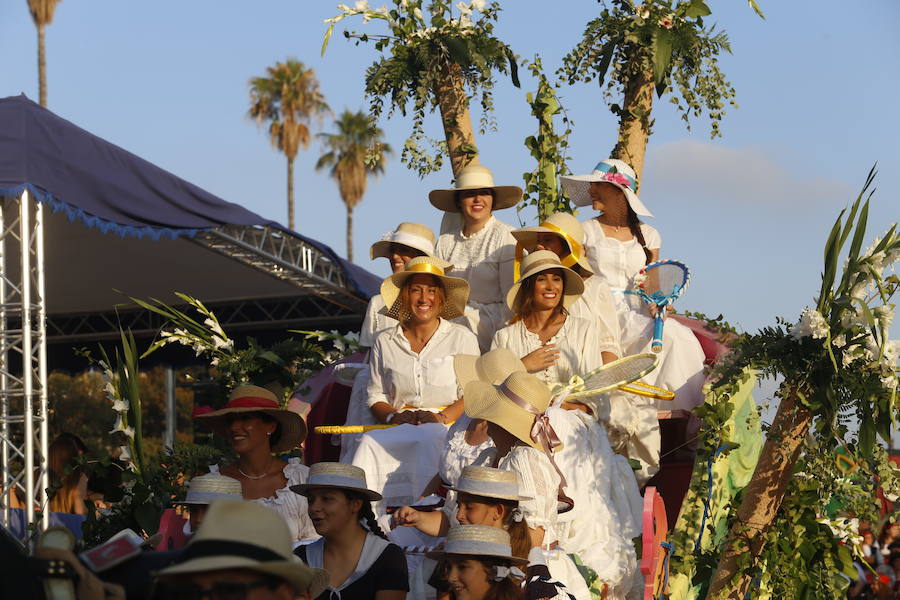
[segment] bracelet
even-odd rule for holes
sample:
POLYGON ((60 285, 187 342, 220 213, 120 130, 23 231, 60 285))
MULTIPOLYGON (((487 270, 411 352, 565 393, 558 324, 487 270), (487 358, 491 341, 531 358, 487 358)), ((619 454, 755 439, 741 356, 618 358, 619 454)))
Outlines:
POLYGON ((389 413, 385 419, 385 423, 390 425, 392 421, 397 414, 397 410, 393 412, 389 413))

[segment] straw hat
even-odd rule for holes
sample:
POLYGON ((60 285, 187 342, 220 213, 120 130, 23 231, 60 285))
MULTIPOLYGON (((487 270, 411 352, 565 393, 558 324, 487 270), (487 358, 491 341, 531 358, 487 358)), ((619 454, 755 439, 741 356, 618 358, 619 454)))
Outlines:
POLYGON ((272 444, 272 452, 283 452, 288 451, 300 445, 306 437, 307 433, 306 425, 300 415, 290 410, 282 409, 275 395, 270 391, 262 387, 251 385, 242 385, 235 388, 230 394, 228 403, 221 409, 194 417, 207 425, 217 434, 227 438, 229 426, 227 420, 228 415, 239 413, 259 412, 264 413, 277 420, 280 426, 281 434, 277 444, 272 444))
POLYGON ((545 412, 549 406, 551 397, 550 391, 540 379, 525 372, 513 372, 500 386, 480 381, 473 381, 464 386, 464 404, 466 414, 475 419, 483 419, 498 425, 522 441, 536 448, 550 451, 563 447, 558 439, 548 439, 553 448, 545 448, 546 438, 542 437, 543 427, 546 420, 545 412))
POLYGON ((185 548, 175 565, 164 569, 158 573, 160 578, 228 569, 245 569, 281 578, 293 586, 298 593, 309 592, 314 598, 324 590, 330 581, 328 573, 322 569, 310 568, 292 553, 292 543, 286 522, 277 512, 254 502, 220 500, 211 504, 205 519, 185 548))
POLYGON ((625 161, 610 158, 599 162, 595 167, 592 173, 584 175, 562 176, 560 179, 565 192, 576 206, 590 206, 593 202, 588 192, 591 182, 602 182, 609 183, 623 191, 631 209, 638 215, 649 217, 653 216, 641 201, 636 193, 637 187, 636 173, 625 161))
POLYGON ((580 298, 584 290, 584 283, 580 275, 571 269, 563 265, 555 253, 545 250, 532 252, 526 256, 522 262, 522 272, 520 277, 507 293, 506 304, 514 313, 518 313, 521 302, 519 293, 525 280, 542 272, 554 269, 561 269, 564 280, 563 306, 567 309, 580 298))
POLYGON ((483 525, 458 525, 450 529, 444 542, 442 549, 426 553, 426 557, 434 559, 441 559, 449 555, 455 555, 494 558, 507 560, 513 563, 524 564, 528 562, 527 558, 516 557, 512 555, 511 545, 509 533, 502 529, 483 525))
POLYGON ((184 500, 174 504, 189 505, 207 505, 219 499, 243 500, 241 483, 236 479, 216 473, 208 473, 192 478, 188 483, 188 491, 184 500))
POLYGON ((311 465, 306 483, 290 486, 291 491, 306 497, 310 489, 319 488, 335 488, 360 493, 375 502, 382 499, 382 494, 368 488, 364 470, 354 465, 335 462, 322 462, 311 465))
POLYGON ((481 356, 467 355, 454 355, 454 368, 459 385, 463 387, 471 381, 481 381, 493 384, 501 384, 512 372, 528 370, 517 356, 506 348, 497 348, 481 356))
POLYGON ((522 189, 516 186, 495 186, 492 173, 489 169, 481 165, 469 165, 462 168, 456 180, 455 188, 432 190, 429 194, 430 203, 440 210, 447 212, 459 212, 456 202, 456 192, 462 190, 492 189, 494 193, 492 210, 498 210, 515 206, 521 199, 523 195, 522 189))
POLYGON ((521 248, 530 253, 535 251, 539 233, 545 233, 554 234, 561 238, 568 248, 569 253, 559 259, 564 266, 571 268, 583 276, 591 276, 593 272, 586 257, 583 246, 584 238, 583 227, 576 217, 568 213, 557 212, 551 215, 538 226, 522 228, 511 232, 517 243, 516 264, 521 262, 521 248))
POLYGON ((507 470, 480 466, 471 465, 464 468, 455 486, 448 489, 455 491, 482 497, 511 501, 520 501, 531 500, 530 496, 518 495, 518 480, 515 472, 507 470))
POLYGON ((391 307, 386 314, 390 317, 399 320, 401 307, 400 293, 407 279, 415 274, 430 274, 439 279, 443 285, 446 299, 438 316, 448 319, 452 319, 463 315, 469 294, 469 285, 467 281, 461 278, 444 275, 446 262, 433 257, 424 256, 414 258, 407 263, 406 268, 402 271, 392 274, 384 280, 381 286, 381 293, 387 307, 391 307))
POLYGON ((431 229, 423 225, 409 222, 404 222, 399 224, 395 231, 387 233, 378 241, 371 246, 370 255, 373 260, 380 257, 390 258, 390 244, 401 244, 429 256, 434 254, 435 237, 431 229))

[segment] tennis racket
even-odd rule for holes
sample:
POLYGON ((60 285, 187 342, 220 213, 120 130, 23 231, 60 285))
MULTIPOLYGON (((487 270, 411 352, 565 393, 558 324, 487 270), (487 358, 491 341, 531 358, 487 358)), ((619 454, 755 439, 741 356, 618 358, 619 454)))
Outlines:
POLYGON ((635 288, 634 293, 647 303, 656 305, 658 310, 655 319, 651 350, 656 353, 661 352, 663 347, 663 336, 664 320, 666 312, 665 308, 673 303, 681 294, 688 284, 691 274, 689 268, 682 262, 675 260, 661 260, 646 266, 635 276, 635 288))
POLYGON ((648 374, 656 368, 658 361, 657 355, 650 353, 643 353, 624 357, 606 364, 592 371, 583 377, 584 381, 582 388, 571 392, 565 397, 568 399, 579 399, 598 395, 635 381, 648 374))
POLYGON ((643 397, 647 397, 664 401, 672 401, 675 397, 675 392, 639 381, 636 381, 619 387, 618 390, 643 397))

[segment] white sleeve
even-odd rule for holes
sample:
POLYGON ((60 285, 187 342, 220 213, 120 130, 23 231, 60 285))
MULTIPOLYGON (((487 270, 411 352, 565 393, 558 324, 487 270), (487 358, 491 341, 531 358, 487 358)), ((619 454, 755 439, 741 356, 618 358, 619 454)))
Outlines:
POLYGON ((642 224, 641 227, 645 237, 646 247, 651 250, 660 249, 662 244, 661 241, 661 237, 658 231, 650 225, 642 224))
POLYGON ((374 343, 376 334, 376 327, 377 323, 376 314, 378 307, 381 303, 375 300, 378 296, 373 296, 369 301, 363 323, 360 331, 359 344, 370 349, 374 343))
POLYGON ((557 542, 554 527, 557 520, 557 496, 560 480, 548 458, 539 451, 529 447, 530 448, 516 448, 507 456, 501 468, 516 472, 519 479, 519 493, 523 496, 531 496, 529 500, 520 501, 519 505, 523 512, 529 528, 543 527, 545 531, 545 544, 557 542))
POLYGON ((370 378, 367 387, 367 404, 370 408, 379 402, 384 402, 391 405, 391 401, 386 392, 385 387, 384 374, 383 345, 386 335, 380 335, 376 340, 370 352, 369 361, 370 378))

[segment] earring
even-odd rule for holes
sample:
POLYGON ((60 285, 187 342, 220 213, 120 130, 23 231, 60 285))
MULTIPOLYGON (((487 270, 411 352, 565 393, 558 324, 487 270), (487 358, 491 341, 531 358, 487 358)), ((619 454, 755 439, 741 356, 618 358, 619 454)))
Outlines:
POLYGON ((271 436, 272 434, 272 432, 267 432, 266 434, 267 436, 271 436))

